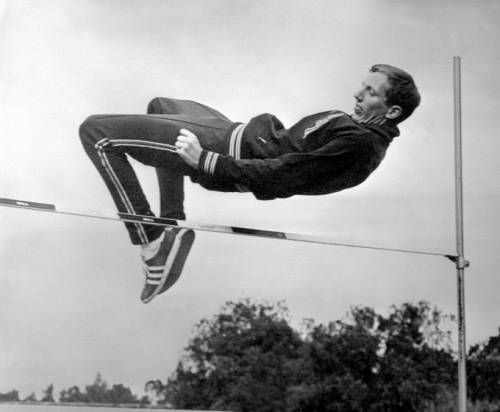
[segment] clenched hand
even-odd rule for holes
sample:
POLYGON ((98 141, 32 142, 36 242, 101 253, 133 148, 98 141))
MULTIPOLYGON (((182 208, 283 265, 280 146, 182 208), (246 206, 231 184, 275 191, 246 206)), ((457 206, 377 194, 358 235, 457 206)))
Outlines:
POLYGON ((188 130, 184 129, 181 129, 178 136, 175 144, 177 152, 186 163, 192 167, 197 168, 199 160, 202 150, 202 148, 196 135, 188 130))

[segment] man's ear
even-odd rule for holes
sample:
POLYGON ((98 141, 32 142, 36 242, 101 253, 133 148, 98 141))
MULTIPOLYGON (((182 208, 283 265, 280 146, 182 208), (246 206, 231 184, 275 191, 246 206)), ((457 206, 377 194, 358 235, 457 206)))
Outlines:
POLYGON ((401 107, 397 105, 394 105, 389 107, 387 113, 386 111, 385 117, 388 119, 394 120, 402 114, 402 109, 401 107))

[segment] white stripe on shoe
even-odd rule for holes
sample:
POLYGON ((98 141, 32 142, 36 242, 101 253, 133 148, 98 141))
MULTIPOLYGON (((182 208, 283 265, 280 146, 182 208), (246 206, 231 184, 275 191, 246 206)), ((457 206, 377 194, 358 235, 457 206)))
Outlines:
POLYGON ((151 285, 158 286, 161 282, 162 273, 156 274, 150 274, 146 267, 143 270, 145 277, 145 284, 147 285, 151 285))
POLYGON ((165 266, 146 266, 149 271, 149 272, 156 271, 161 271, 165 269, 165 266))
POLYGON ((193 230, 189 229, 181 229, 179 232, 179 248, 175 255, 172 265, 169 269, 169 273, 165 283, 162 286, 159 292, 160 295, 165 292, 173 286, 177 282, 179 278, 182 273, 184 265, 188 256, 192 246, 195 238, 195 234, 193 230))
MULTIPOLYGON (((161 279, 158 283, 150 283, 152 284, 156 284, 158 285, 154 291, 147 299, 143 300, 144 304, 150 302, 153 298, 159 294, 165 292, 162 290, 169 277, 169 276, 178 256, 183 240, 185 234, 193 231, 190 229, 186 229, 182 228, 180 231, 175 234, 175 238, 167 257, 161 279)), ((161 267, 154 267, 156 268, 162 268, 161 267)))
POLYGON ((165 264, 165 269, 163 273, 161 284, 155 292, 155 295, 161 290, 165 283, 167 279, 180 247, 182 238, 185 233, 189 229, 181 229, 176 235, 172 246, 167 257, 165 264))

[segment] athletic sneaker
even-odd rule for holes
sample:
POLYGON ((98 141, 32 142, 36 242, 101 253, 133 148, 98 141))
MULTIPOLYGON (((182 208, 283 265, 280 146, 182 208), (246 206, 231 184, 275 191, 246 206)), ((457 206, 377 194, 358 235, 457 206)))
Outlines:
POLYGON ((144 287, 141 294, 141 302, 148 303, 157 295, 164 292, 174 285, 180 276, 185 262, 194 241, 195 235, 194 231, 190 229, 168 227, 165 230, 157 253, 151 258, 144 261, 144 270, 145 280, 144 287))

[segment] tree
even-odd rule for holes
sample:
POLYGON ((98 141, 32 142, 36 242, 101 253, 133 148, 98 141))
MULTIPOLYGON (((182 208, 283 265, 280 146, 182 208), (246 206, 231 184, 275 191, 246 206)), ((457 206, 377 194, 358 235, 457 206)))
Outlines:
POLYGON ((98 372, 95 379, 93 384, 86 386, 86 402, 99 403, 109 403, 108 394, 108 387, 106 381, 102 377, 102 375, 98 372))
POLYGON ((330 323, 327 327, 320 325, 312 328, 308 337, 308 357, 312 372, 300 387, 292 389, 293 395, 290 399, 290 411, 338 411, 342 410, 359 411, 421 411, 427 401, 432 400, 454 382, 455 370, 453 356, 447 351, 449 334, 441 329, 441 325, 446 318, 436 309, 432 309, 425 301, 416 305, 405 303, 400 308, 392 307, 389 316, 385 317, 377 314, 370 308, 353 308, 347 319, 330 323))
POLYGON ((376 407, 380 410, 398 410, 415 411, 422 410, 424 404, 430 402, 456 384, 456 366, 450 347, 450 332, 442 329, 442 325, 448 320, 453 321, 453 317, 442 314, 437 308, 433 308, 426 302, 419 302, 418 306, 406 303, 399 307, 392 307, 392 311, 387 318, 380 317, 380 324, 379 329, 384 337, 385 352, 381 359, 377 391, 379 395, 376 407))
POLYGON ((354 307, 345 319, 318 326, 309 321, 301 335, 288 324, 289 314, 283 304, 258 304, 245 300, 236 303, 228 302, 219 314, 198 324, 186 350, 186 354, 163 390, 164 399, 170 401, 174 407, 186 409, 227 409, 235 411, 320 412, 347 411, 419 411, 455 382, 456 369, 449 345, 449 333, 443 329, 443 322, 449 318, 425 302, 392 307, 388 316, 379 315, 371 308, 354 307))
POLYGON ((37 400, 36 396, 34 392, 32 392, 32 393, 22 400, 22 402, 37 402, 37 400))
POLYGON ((179 363, 173 377, 168 380, 165 391, 166 397, 176 408, 191 409, 227 409, 235 411, 270 412, 286 411, 286 396, 288 388, 295 379, 294 365, 299 358, 299 351, 302 345, 299 334, 290 327, 287 321, 288 312, 284 305, 258 304, 245 300, 238 302, 227 302, 221 313, 210 320, 203 320, 197 325, 195 336, 186 348, 187 354, 179 363))
POLYGON ((97 374, 93 384, 86 386, 83 393, 76 385, 66 390, 61 391, 60 396, 60 402, 71 402, 94 403, 125 404, 134 404, 141 403, 130 389, 121 384, 114 384, 110 389, 100 373, 97 374))
POLYGON ((472 400, 500 401, 500 328, 497 336, 490 337, 486 343, 471 346, 468 355, 467 373, 468 375, 468 392, 472 400))
POLYGON ((121 384, 113 384, 113 386, 108 390, 107 395, 107 399, 109 403, 116 404, 135 404, 140 402, 130 389, 121 384))
POLYGON ((83 402, 87 402, 86 394, 82 393, 79 388, 78 386, 73 386, 66 390, 62 390, 60 393, 60 402, 67 403, 71 403, 75 402, 78 403, 83 402))
POLYGON ((295 387, 290 388, 290 396, 288 400, 288 410, 293 411, 325 412, 342 410, 361 411, 367 410, 371 402, 371 387, 376 384, 376 371, 379 361, 377 353, 380 346, 380 336, 375 329, 377 316, 372 309, 364 308, 356 308, 351 311, 349 322, 343 321, 332 322, 327 326, 310 323, 305 344, 305 358, 302 369, 301 384, 295 387))
POLYGON ((5 394, 0 393, 0 402, 17 402, 20 400, 19 397, 19 392, 16 390, 11 390, 10 392, 4 393, 5 394))
POLYGON ((53 392, 54 390, 54 386, 55 385, 51 384, 43 391, 41 402, 54 402, 53 392))
POLYGON ((151 380, 145 383, 145 390, 146 394, 145 396, 148 401, 147 403, 157 405, 155 404, 170 406, 165 398, 166 390, 166 385, 161 380, 157 379, 155 380, 151 380))

